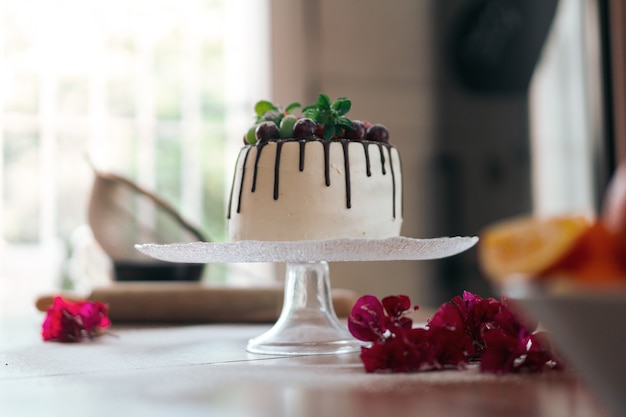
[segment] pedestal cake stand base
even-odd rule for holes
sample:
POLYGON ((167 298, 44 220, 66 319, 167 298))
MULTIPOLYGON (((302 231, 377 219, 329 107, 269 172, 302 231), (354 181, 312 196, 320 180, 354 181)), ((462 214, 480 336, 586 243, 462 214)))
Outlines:
POLYGON ((299 355, 303 354, 331 354, 352 352, 360 350, 361 343, 352 337, 344 325, 340 323, 334 311, 332 303, 328 267, 328 263, 322 260, 317 262, 308 262, 288 263, 286 268, 284 303, 282 311, 277 321, 269 331, 249 341, 247 348, 250 353, 299 355))

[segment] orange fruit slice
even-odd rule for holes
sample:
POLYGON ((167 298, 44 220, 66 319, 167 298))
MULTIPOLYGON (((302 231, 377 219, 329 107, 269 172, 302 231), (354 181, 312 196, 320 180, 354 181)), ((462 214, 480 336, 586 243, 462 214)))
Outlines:
POLYGON ((537 276, 558 262, 578 240, 590 226, 590 221, 587 217, 580 215, 562 215, 553 217, 541 218, 529 216, 507 220, 489 226, 481 233, 478 249, 479 263, 486 276, 497 283, 502 283, 505 277, 513 275, 537 276))
POLYGON ((623 285, 626 281, 626 267, 623 263, 618 251, 619 247, 618 242, 602 221, 595 221, 576 241, 559 260, 539 274, 540 279, 559 279, 566 276, 571 281, 578 284, 591 284, 597 286, 604 286, 615 283, 623 285))

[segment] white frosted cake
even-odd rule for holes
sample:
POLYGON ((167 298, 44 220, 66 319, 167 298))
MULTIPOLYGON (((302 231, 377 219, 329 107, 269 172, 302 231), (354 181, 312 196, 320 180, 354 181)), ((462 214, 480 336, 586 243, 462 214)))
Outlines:
MULTIPOLYGON (((255 126, 255 134, 241 150, 236 163, 227 216, 229 240, 291 241, 345 238, 365 238, 378 239, 399 236, 402 222, 402 179, 400 158, 397 149, 389 144, 386 129, 380 134, 381 125, 368 125, 343 129, 339 123, 331 138, 325 139, 323 135, 330 136, 319 123, 311 124, 309 119, 290 116, 293 122, 289 128, 283 129, 284 123, 276 123, 282 134, 277 133, 271 125, 269 134, 264 130, 271 121, 262 121, 255 126)), ((343 126, 352 121, 342 117, 343 126)), ((257 111, 261 117, 264 112, 257 111)))

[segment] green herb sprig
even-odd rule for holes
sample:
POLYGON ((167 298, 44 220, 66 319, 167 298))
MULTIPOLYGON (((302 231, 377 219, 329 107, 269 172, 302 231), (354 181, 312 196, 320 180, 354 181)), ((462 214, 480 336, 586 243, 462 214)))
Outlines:
POLYGON ((316 103, 305 107, 301 110, 304 116, 313 120, 319 125, 323 127, 322 137, 328 140, 332 139, 336 134, 341 134, 342 130, 353 130, 352 120, 344 116, 351 110, 351 101, 346 98, 339 98, 332 102, 327 94, 320 94, 316 103))

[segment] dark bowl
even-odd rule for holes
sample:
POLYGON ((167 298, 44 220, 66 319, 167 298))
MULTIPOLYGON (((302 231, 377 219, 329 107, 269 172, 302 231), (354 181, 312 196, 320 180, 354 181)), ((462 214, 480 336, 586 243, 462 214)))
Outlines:
POLYGON ((202 277, 205 264, 197 263, 179 263, 157 262, 125 261, 115 261, 113 264, 114 274, 113 279, 116 281, 199 281, 202 277))

